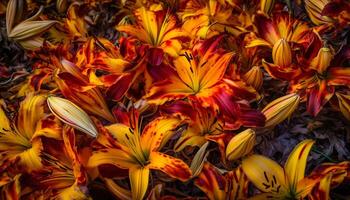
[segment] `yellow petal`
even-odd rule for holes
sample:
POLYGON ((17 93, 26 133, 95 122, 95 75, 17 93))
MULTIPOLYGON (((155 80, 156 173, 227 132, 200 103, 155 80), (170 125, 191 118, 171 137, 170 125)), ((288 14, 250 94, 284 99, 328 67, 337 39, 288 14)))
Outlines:
POLYGON ((93 152, 92 156, 89 159, 87 166, 91 168, 97 167, 97 166, 105 164, 111 164, 124 169, 128 169, 136 166, 140 166, 140 164, 127 152, 123 151, 119 149, 104 149, 106 150, 93 152))
POLYGON ((271 45, 268 41, 258 38, 256 39, 255 39, 252 41, 247 45, 246 44, 246 48, 248 48, 260 46, 265 46, 272 47, 272 43, 271 45))
POLYGON ((313 140, 305 140, 301 142, 293 149, 293 150, 286 161, 284 169, 290 185, 293 187, 296 187, 296 185, 300 180, 304 178, 306 164, 307 162, 307 158, 312 146, 313 146, 314 142, 313 140))
POLYGON ((44 108, 46 97, 47 96, 42 95, 38 95, 28 94, 24 101, 22 101, 20 106, 19 113, 17 120, 17 126, 18 132, 25 136, 27 139, 31 139, 36 129, 38 121, 42 119, 44 116, 44 108))
POLYGON ((333 55, 330 49, 328 48, 321 48, 318 53, 316 57, 311 61, 310 67, 313 69, 318 70, 316 71, 320 74, 322 74, 326 71, 330 64, 333 58, 333 55))
POLYGON ((149 155, 151 151, 154 151, 162 148, 165 144, 171 137, 174 132, 175 129, 180 125, 182 121, 181 120, 177 118, 164 117, 160 117, 147 124, 145 127, 142 133, 141 138, 142 147, 144 152, 149 155))
POLYGON ((330 0, 305 0, 305 8, 311 20, 314 24, 319 25, 332 22, 333 20, 330 18, 326 16, 323 16, 322 12, 325 6, 329 3, 330 3, 330 0))
POLYGON ((255 144, 255 140, 256 138, 255 133, 252 129, 248 129, 234 136, 230 141, 227 146, 226 151, 226 156, 228 160, 236 160, 250 153, 252 150, 255 144))
POLYGON ((148 187, 149 173, 149 169, 147 168, 131 168, 133 169, 129 169, 129 176, 131 188, 132 195, 132 199, 135 200, 142 200, 146 192, 148 187))
POLYGON ((259 189, 264 192, 268 192, 281 193, 286 190, 286 182, 283 168, 279 164, 272 160, 266 157, 259 155, 253 155, 246 158, 242 160, 242 168, 244 172, 247 176, 250 181, 259 189))
POLYGON ((273 0, 260 0, 260 10, 264 13, 268 15, 269 15, 271 11, 273 8, 275 1, 273 0))
POLYGON ((265 127, 269 127, 274 126, 285 120, 287 118, 291 116, 294 111, 298 106, 300 101, 300 97, 298 94, 292 93, 294 94, 289 94, 279 98, 273 101, 266 106, 262 111, 266 118, 265 127))
POLYGON ((48 106, 52 113, 63 122, 89 135, 93 137, 97 137, 98 133, 98 132, 94 124, 86 112, 76 105, 70 101, 69 100, 58 97, 57 97, 52 96, 47 98, 47 100, 48 106))
POLYGON ((291 48, 287 41, 283 38, 281 39, 280 39, 274 44, 272 52, 272 56, 274 63, 275 64, 279 66, 285 67, 289 66, 292 62, 292 53, 291 48))
POLYGON ((19 163, 20 165, 25 166, 27 171, 37 170, 41 168, 42 168, 41 157, 40 157, 42 149, 43 149, 43 145, 40 139, 37 139, 32 142, 31 147, 23 151, 22 153, 18 154, 19 159, 20 157, 19 163))

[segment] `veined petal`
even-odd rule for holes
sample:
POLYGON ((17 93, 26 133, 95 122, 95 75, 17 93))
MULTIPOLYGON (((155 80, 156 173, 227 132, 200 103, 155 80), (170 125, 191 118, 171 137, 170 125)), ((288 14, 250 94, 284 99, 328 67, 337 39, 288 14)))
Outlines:
POLYGON ((146 192, 148 187, 149 173, 150 172, 148 168, 140 167, 136 167, 138 168, 133 168, 129 169, 129 176, 131 188, 132 198, 134 200, 142 200, 146 192))
POLYGON ((209 142, 207 142, 202 145, 193 158, 193 159, 191 163, 190 168, 192 172, 192 177, 194 177, 198 176, 202 169, 207 156, 209 153, 210 152, 206 152, 206 150, 209 144, 209 142))
POLYGON ((297 183, 304 178, 305 171, 307 160, 307 158, 312 146, 313 146, 314 142, 313 140, 305 140, 301 142, 300 142, 293 150, 286 161, 284 169, 289 183, 291 187, 296 188, 297 183))
POLYGON ((1 197, 4 199, 9 200, 19 200, 21 197, 21 191, 22 187, 21 186, 20 179, 21 175, 19 174, 20 175, 16 175, 11 182, 2 187, 2 193, 1 197))
POLYGON ((192 174, 191 170, 187 164, 180 159, 158 152, 152 152, 150 156, 150 162, 148 166, 151 169, 156 169, 161 171, 165 173, 171 177, 174 178, 178 179, 182 181, 186 181, 190 178, 191 178, 192 174))
POLYGON ((266 157, 259 155, 252 155, 242 160, 242 167, 244 172, 247 176, 250 181, 259 189, 264 192, 283 193, 287 187, 283 168, 279 164, 272 160, 266 157))
POLYGON ((273 8, 275 1, 273 0, 261 0, 260 3, 260 10, 264 13, 268 15, 269 15, 269 14, 273 8))
POLYGON ((119 25, 115 28, 120 32, 123 32, 131 36, 135 37, 141 41, 149 43, 151 42, 147 36, 148 36, 147 32, 142 28, 138 26, 132 25, 119 25))
POLYGON ((104 164, 111 164, 124 169, 128 169, 137 166, 135 167, 140 166, 140 165, 134 157, 128 153, 119 149, 107 149, 99 151, 93 152, 92 156, 89 159, 87 166, 92 168, 104 164))
POLYGON ((27 169, 29 172, 33 170, 37 170, 41 168, 42 166, 42 160, 40 156, 41 152, 43 149, 43 145, 41 140, 39 139, 34 139, 36 140, 32 141, 32 145, 31 148, 29 148, 23 151, 22 153, 18 154, 19 159, 19 164, 26 167, 26 171, 27 169))
POLYGON ((147 124, 145 127, 142 133, 141 137, 141 141, 144 153, 146 151, 148 155, 150 152, 155 151, 162 148, 163 146, 170 138, 175 129, 180 125, 182 121, 181 120, 177 118, 164 117, 160 117, 147 124))
POLYGON ((86 113, 86 112, 76 105, 70 101, 59 97, 54 97, 52 96, 47 98, 47 102, 51 112, 63 122, 89 135, 93 137, 97 137, 98 133, 98 132, 94 124, 90 118, 86 113))
POLYGON ((159 29, 158 31, 157 17, 155 13, 155 12, 147 10, 146 9, 145 7, 141 7, 135 11, 135 15, 140 23, 144 29, 147 33, 148 34, 144 34, 149 37, 149 41, 148 43, 153 45, 157 45, 158 33, 159 29))
POLYGON ((46 97, 43 95, 37 95, 29 94, 23 102, 21 103, 17 120, 17 126, 18 132, 24 136, 28 139, 31 139, 36 129, 37 124, 40 119, 44 117, 44 109, 45 101, 46 97))
POLYGON ((213 55, 207 60, 203 60, 199 63, 200 67, 199 73, 200 83, 200 87, 205 88, 209 88, 221 81, 228 66, 233 56, 233 53, 227 53, 223 55, 217 54, 213 55), (218 59, 214 58, 218 57, 218 59))

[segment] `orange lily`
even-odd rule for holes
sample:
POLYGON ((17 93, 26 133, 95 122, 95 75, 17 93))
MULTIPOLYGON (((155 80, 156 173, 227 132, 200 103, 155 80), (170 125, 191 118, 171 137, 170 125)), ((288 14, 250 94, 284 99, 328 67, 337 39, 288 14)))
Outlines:
POLYGON ((164 52, 173 57, 177 57, 179 52, 182 48, 181 42, 181 38, 187 37, 187 33, 180 28, 176 28, 176 18, 169 11, 162 10, 161 5, 154 5, 149 9, 142 7, 137 9, 134 14, 136 19, 136 25, 118 25, 117 30, 125 33, 136 38, 149 46, 147 59, 150 64, 159 66, 162 63, 163 59, 164 52))
POLYGON ((315 116, 319 113, 322 108, 329 100, 334 94, 336 86, 346 86, 350 85, 350 69, 338 66, 331 66, 334 55, 331 49, 326 47, 318 48, 318 54, 310 60, 307 64, 306 62, 308 72, 304 73, 302 77, 293 84, 292 83, 291 91, 302 92, 306 92, 307 98, 307 108, 308 112, 315 116))
POLYGON ((46 198, 55 198, 64 200, 77 199, 81 200, 90 199, 87 195, 87 175, 86 171, 82 165, 81 162, 76 145, 75 133, 73 128, 65 126, 62 133, 63 137, 63 141, 55 141, 51 143, 47 140, 44 146, 45 151, 43 155, 45 166, 46 167, 41 170, 32 174, 33 178, 38 181, 40 189, 48 192, 45 194, 46 198))
POLYGON ((64 59, 56 63, 57 67, 59 68, 56 73, 55 80, 57 84, 63 95, 75 103, 79 106, 91 113, 101 117, 109 121, 114 121, 114 117, 110 112, 100 90, 94 85, 89 83, 86 76, 83 75, 78 67, 73 63, 64 59))
POLYGON ((11 125, 10 121, 6 116, 4 111, 0 106, 0 141, 1 163, 1 168, 5 168, 12 164, 16 163, 26 171, 30 171, 40 169, 42 166, 40 155, 43 148, 41 140, 39 136, 41 136, 39 122, 45 117, 44 108, 46 97, 43 95, 39 95, 35 96, 31 94, 26 97, 26 98, 20 105, 18 116, 16 124, 11 125))
POLYGON ((233 53, 225 53, 217 47, 221 37, 207 40, 192 49, 192 51, 183 51, 183 54, 174 60, 174 64, 176 71, 169 67, 153 73, 151 74, 158 74, 158 76, 169 77, 165 80, 156 82, 149 90, 145 97, 148 101, 150 103, 159 105, 171 100, 187 98, 194 102, 198 102, 204 107, 212 107, 215 109, 219 109, 219 104, 223 105, 227 101, 232 101, 229 98, 252 100, 258 98, 258 94, 256 93, 255 89, 246 85, 240 81, 234 81, 224 78, 224 76, 226 69, 230 63, 233 53))
POLYGON ((248 47, 266 46, 272 48, 280 39, 284 39, 288 42, 292 42, 294 43, 307 45, 309 43, 309 39, 307 35, 310 31, 309 27, 305 23, 295 19, 291 18, 288 13, 283 13, 272 16, 274 18, 268 18, 264 15, 258 14, 255 18, 255 23, 258 33, 261 38, 257 38, 250 42, 247 46, 248 47))
POLYGON ((182 28, 192 35, 192 38, 196 38, 207 39, 217 35, 221 33, 226 32, 230 33, 236 36, 244 32, 246 32, 244 28, 239 26, 240 25, 237 20, 233 17, 232 12, 233 7, 228 3, 224 1, 208 0, 210 1, 199 1, 191 0, 183 2, 184 6, 185 5, 183 10, 181 10, 180 15, 183 22, 182 28))
POLYGON ((248 180, 240 166, 232 171, 230 171, 224 175, 217 169, 212 165, 210 163, 206 162, 203 167, 202 171, 198 177, 195 181, 195 185, 199 188, 204 192, 205 192, 210 200, 223 199, 246 199, 248 194, 248 180))
POLYGON ((105 164, 111 164, 123 169, 128 169, 131 188, 132 198, 138 200, 143 199, 148 187, 148 184, 150 169, 160 170, 172 177, 184 181, 188 180, 191 176, 191 171, 187 164, 181 160, 159 152, 160 148, 168 141, 172 134, 174 129, 182 123, 180 119, 168 117, 160 117, 155 119, 146 125, 142 131, 141 129, 137 115, 134 111, 134 116, 132 120, 133 122, 130 127, 124 124, 114 124, 104 127, 110 132, 104 135, 100 133, 98 140, 101 143, 105 143, 104 147, 95 151, 88 161, 88 167, 96 167, 105 164), (110 139, 107 146, 103 138, 111 138, 112 136, 116 140, 110 139))

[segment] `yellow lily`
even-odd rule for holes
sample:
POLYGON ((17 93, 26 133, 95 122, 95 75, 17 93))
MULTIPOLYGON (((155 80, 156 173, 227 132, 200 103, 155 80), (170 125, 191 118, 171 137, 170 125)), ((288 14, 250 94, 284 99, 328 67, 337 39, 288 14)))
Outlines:
POLYGON ((305 169, 307 161, 307 157, 315 141, 307 139, 298 144, 291 153, 286 162, 284 168, 274 161, 266 157, 259 155, 252 155, 246 158, 242 162, 242 167, 244 172, 248 178, 257 188, 263 192, 263 193, 254 197, 254 199, 302 199, 310 193, 316 182, 308 181, 304 178, 305 169))
POLYGON ((4 111, 0 106, 0 143, 1 163, 1 169, 19 160, 17 164, 27 171, 30 171, 38 169, 42 167, 41 159, 40 154, 43 148, 41 140, 38 136, 40 131, 39 121, 44 117, 44 105, 46 99, 44 95, 39 95, 35 96, 31 94, 26 97, 26 98, 21 104, 19 110, 18 116, 16 124, 11 125, 10 120, 6 116, 4 111))
POLYGON ((150 169, 154 169, 162 171, 172 177, 184 181, 188 180, 192 175, 191 170, 188 165, 181 160, 159 152, 160 148, 168 141, 173 132, 173 130, 181 124, 181 120, 176 118, 162 117, 157 118, 145 126, 142 131, 137 122, 137 117, 134 117, 135 127, 132 125, 130 127, 124 124, 113 124, 105 127, 109 133, 102 132, 99 136, 98 141, 107 141, 102 138, 114 138, 117 140, 109 139, 109 145, 104 145, 104 147, 94 152, 88 162, 88 167, 96 167, 105 164, 111 164, 124 169, 128 169, 131 188, 132 198, 138 200, 143 199, 148 187, 150 169))

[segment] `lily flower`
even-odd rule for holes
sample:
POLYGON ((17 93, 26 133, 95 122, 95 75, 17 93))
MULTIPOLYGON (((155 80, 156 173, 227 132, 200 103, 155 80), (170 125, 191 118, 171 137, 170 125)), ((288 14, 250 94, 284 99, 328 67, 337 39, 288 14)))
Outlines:
POLYGON ((284 168, 274 161, 266 157, 259 155, 253 155, 249 156, 242 161, 242 167, 244 172, 248 178, 262 193, 254 197, 254 199, 302 199, 310 194, 316 183, 317 183, 321 180, 317 179, 313 180, 307 177, 304 177, 307 160, 308 155, 314 143, 314 141, 308 139, 301 142, 293 149, 286 162, 284 168))
POLYGON ((132 25, 119 25, 116 27, 118 31, 123 32, 131 36, 136 38, 143 43, 149 47, 148 52, 147 58, 150 64, 159 66, 163 60, 164 52, 173 57, 177 57, 179 52, 182 48, 181 41, 182 38, 187 37, 187 33, 180 28, 181 27, 176 27, 177 22, 175 16, 172 15, 168 9, 168 11, 162 10, 161 5, 155 5, 148 9, 144 8, 146 7, 141 7, 136 10, 134 14, 136 19, 136 24, 132 25))
POLYGON ((46 191, 44 195, 48 198, 67 200, 72 199, 82 200, 91 199, 87 194, 87 180, 88 182, 87 172, 83 166, 82 167, 81 159, 76 146, 76 141, 74 129, 68 126, 64 126, 62 133, 62 140, 53 142, 54 144, 47 141, 44 146, 44 151, 42 156, 44 161, 45 167, 38 171, 31 174, 32 178, 37 181, 40 189, 46 191))
POLYGON ((339 66, 332 66, 334 55, 331 49, 326 47, 323 47, 318 49, 317 55, 315 57, 311 57, 311 61, 308 61, 306 64, 308 72, 304 73, 299 79, 292 84, 291 90, 298 93, 302 92, 306 93, 307 103, 307 109, 309 113, 315 116, 319 113, 322 108, 330 99, 334 95, 335 87, 340 86, 350 86, 350 69, 339 66))
POLYGON ((64 59, 56 64, 58 68, 56 71, 55 80, 59 88, 64 96, 85 110, 93 114, 101 117, 109 121, 114 122, 114 117, 110 112, 103 96, 100 90, 96 85, 89 83, 88 77, 82 74, 81 70, 73 63, 64 59))
MULTIPOLYGON (((228 105, 231 101, 238 100, 236 101, 244 100, 249 101, 260 98, 259 96, 253 87, 248 86, 239 80, 232 80, 224 78, 224 76, 226 69, 230 63, 233 53, 225 53, 217 47, 221 37, 217 38, 213 38, 205 41, 192 49, 192 51, 185 51, 178 58, 174 60, 174 65, 175 69, 168 67, 153 73, 163 77, 168 77, 166 80, 158 81, 152 85, 145 97, 149 103, 160 105, 168 101, 188 98, 192 102, 199 102, 202 107, 210 107, 216 110, 220 110, 220 106, 228 105)), ((228 110, 233 108, 227 108, 228 110)))
POLYGON ((303 22, 296 19, 291 18, 289 14, 285 13, 281 13, 273 16, 272 18, 268 18, 264 15, 258 14, 255 18, 255 24, 257 29, 258 35, 261 37, 255 39, 249 43, 246 47, 251 47, 264 46, 272 48, 281 38, 289 42, 306 45, 309 44, 309 37, 306 36, 310 31, 309 27, 303 22))
POLYGON ((105 141, 101 138, 115 138, 115 140, 111 139, 107 139, 109 144, 95 151, 88 161, 88 167, 96 167, 105 164, 111 164, 123 169, 128 169, 131 188, 132 198, 138 200, 142 200, 147 190, 150 171, 152 169, 160 170, 172 177, 184 181, 188 180, 192 175, 191 170, 188 165, 181 160, 160 152, 159 151, 164 144, 168 141, 172 134, 174 129, 182 123, 180 119, 168 117, 160 117, 155 119, 149 123, 141 130, 140 123, 138 116, 134 111, 133 117, 131 119, 131 125, 119 124, 113 124, 105 127, 109 133, 105 134, 100 134, 98 140, 105 141))
POLYGON ((40 128, 36 128, 40 120, 45 117, 44 108, 46 97, 43 95, 36 95, 30 94, 25 99, 20 106, 16 123, 12 124, 5 114, 4 110, 0 106, 0 141, 1 163, 1 168, 4 169, 11 164, 15 164, 30 172, 30 171, 40 169, 42 166, 42 160, 40 156, 43 146, 40 136, 40 128))

